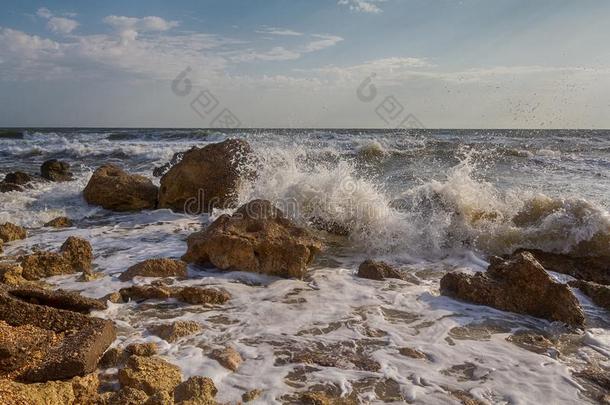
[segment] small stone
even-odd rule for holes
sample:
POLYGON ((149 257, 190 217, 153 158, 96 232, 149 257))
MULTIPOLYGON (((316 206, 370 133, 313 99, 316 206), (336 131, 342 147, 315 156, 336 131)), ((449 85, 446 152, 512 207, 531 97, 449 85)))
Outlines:
POLYGON ((262 390, 258 389, 254 389, 249 391, 242 394, 242 401, 247 403, 255 400, 259 398, 262 394, 262 390))
POLYGON ((64 216, 60 216, 53 219, 44 224, 44 227, 62 228, 66 228, 74 226, 73 225, 73 221, 69 218, 64 216))
POLYGON ((210 353, 209 357, 215 360, 219 363, 224 367, 234 372, 237 371, 243 360, 240 354, 234 348, 229 346, 222 349, 216 349, 210 353))
POLYGON ((184 261, 165 258, 158 258, 156 259, 149 259, 132 266, 129 268, 119 276, 119 280, 124 281, 130 280, 137 276, 144 277, 174 277, 187 278, 187 265, 184 261))
POLYGON ((26 228, 7 222, 0 226, 0 239, 4 242, 8 242, 12 241, 25 239, 27 236, 26 228))
POLYGON ((181 338, 198 332, 202 329, 200 324, 194 321, 176 321, 170 324, 161 324, 151 325, 148 329, 149 332, 171 343, 176 341, 181 338))
POLYGON ((109 349, 104 353, 100 359, 99 363, 99 367, 104 369, 107 368, 117 367, 119 365, 123 362, 124 352, 119 347, 114 347, 109 349))
POLYGON ((165 391, 172 392, 177 385, 180 384, 182 376, 180 368, 157 357, 151 357, 131 356, 127 361, 126 366, 119 370, 118 377, 122 387, 129 387, 141 390, 151 396, 158 391, 165 391))
POLYGON ((197 405, 217 405, 214 399, 217 393, 217 390, 212 380, 208 377, 194 376, 179 384, 174 391, 174 401, 177 403, 183 403, 197 405))
POLYGON ((398 270, 389 265, 386 262, 380 261, 367 260, 360 264, 360 265, 357 273, 358 277, 381 281, 387 278, 404 279, 404 275, 398 270))

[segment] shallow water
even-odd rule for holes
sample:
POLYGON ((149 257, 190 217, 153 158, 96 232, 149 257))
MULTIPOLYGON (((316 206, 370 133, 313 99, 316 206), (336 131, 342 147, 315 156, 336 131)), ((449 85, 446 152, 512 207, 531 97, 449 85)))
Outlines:
POLYGON ((30 238, 7 247, 6 255, 36 248, 55 249, 71 234, 89 239, 95 251, 95 269, 105 277, 89 282, 78 282, 78 274, 48 279, 53 285, 97 298, 131 284, 115 277, 131 265, 151 257, 179 257, 186 251, 186 237, 217 216, 190 216, 162 210, 120 215, 87 205, 80 194, 94 169, 103 163, 117 163, 130 171, 152 177, 152 169, 168 161, 175 152, 232 137, 246 138, 256 151, 258 178, 240 191, 241 203, 256 198, 270 199, 303 225, 311 225, 311 217, 334 223, 349 232, 345 238, 325 236, 328 246, 305 280, 285 280, 238 272, 222 272, 190 266, 190 279, 176 285, 214 285, 225 289, 234 297, 222 307, 187 306, 174 302, 116 303, 97 315, 115 320, 120 330, 116 346, 138 341, 158 341, 163 356, 181 367, 185 375, 210 375, 219 389, 219 400, 237 401, 245 390, 263 389, 260 403, 288 402, 290 394, 315 385, 340 396, 358 395, 361 402, 403 402, 431 404, 458 400, 449 392, 462 391, 486 403, 511 404, 592 402, 582 394, 584 384, 571 375, 591 361, 607 365, 610 352, 609 315, 578 293, 592 328, 580 333, 574 347, 561 356, 533 353, 505 340, 514 331, 528 329, 556 337, 568 331, 558 324, 455 301, 439 295, 439 280, 448 270, 483 271, 490 254, 510 253, 519 246, 586 255, 610 252, 610 131, 422 131, 411 133, 353 130, 256 130, 225 133, 197 130, 30 129, 23 139, 0 139, 0 165, 3 173, 18 169, 35 173, 43 161, 54 157, 71 162, 77 179, 68 183, 38 183, 23 193, 0 193, 0 222, 10 221, 30 228, 30 238), (406 268, 413 277, 409 282, 394 280, 379 282, 354 277, 359 262, 372 256, 406 268), (147 333, 145 326, 175 318, 200 321, 203 331, 171 344, 147 333), (212 349, 232 344, 246 360, 237 373, 231 373, 206 356, 212 349), (77 227, 63 230, 41 229, 43 223, 61 214, 74 218, 77 227), (425 353, 425 360, 398 354, 405 346, 425 353))

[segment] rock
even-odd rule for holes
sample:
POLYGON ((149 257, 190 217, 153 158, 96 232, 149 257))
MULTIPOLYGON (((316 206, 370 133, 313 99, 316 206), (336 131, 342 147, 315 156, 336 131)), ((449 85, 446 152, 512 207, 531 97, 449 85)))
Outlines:
POLYGON ((98 366, 103 369, 109 368, 116 367, 123 363, 123 362, 129 357, 125 355, 125 351, 117 347, 114 347, 107 350, 102 356, 99 361, 98 366))
POLYGON ((98 400, 97 388, 100 384, 96 374, 90 374, 84 377, 75 377, 71 380, 67 381, 51 381, 43 383, 25 384, 4 379, 0 381, 0 400, 2 404, 21 405, 31 405, 35 404, 54 405, 72 405, 93 404, 98 400))
POLYGON ((171 343, 176 341, 183 337, 199 332, 202 328, 200 324, 194 321, 177 321, 167 324, 158 324, 150 326, 147 328, 149 332, 171 343))
POLYGON ((580 290, 586 295, 597 305, 610 311, 610 286, 606 285, 601 285, 596 283, 579 280, 575 280, 568 283, 571 287, 577 288, 580 290))
POLYGON ((0 239, 4 242, 8 242, 12 241, 25 239, 27 236, 26 228, 7 222, 0 226, 0 239))
POLYGON ((8 285, 15 286, 23 284, 27 282, 22 275, 22 270, 21 266, 17 263, 4 262, 0 264, 0 282, 8 285))
POLYGON ((133 355, 145 357, 149 357, 157 354, 157 344, 153 342, 146 343, 134 343, 129 345, 125 348, 125 352, 130 355, 133 355))
POLYGON ((175 165, 182 160, 183 157, 186 152, 182 151, 184 152, 180 152, 174 153, 174 154, 171 159, 170 162, 163 164, 162 166, 156 167, 153 169, 153 176, 156 177, 162 177, 171 167, 175 165))
POLYGON ((245 403, 253 401, 259 398, 262 394, 262 390, 258 389, 253 389, 242 394, 242 401, 245 403))
POLYGON ((0 192, 3 193, 16 191, 17 192, 23 192, 24 188, 21 186, 16 184, 3 182, 0 182, 0 192))
POLYGON ((129 345, 123 349, 116 347, 108 349, 101 358, 99 364, 100 368, 107 368, 116 367, 125 363, 130 356, 150 357, 156 355, 158 350, 156 343, 148 342, 150 343, 134 343, 129 345))
POLYGON ((158 258, 154 259, 149 259, 132 266, 119 276, 120 281, 127 281, 132 279, 137 276, 144 277, 174 277, 187 278, 187 264, 183 261, 166 258, 158 258))
POLYGON ((215 397, 217 393, 217 390, 212 380, 209 377, 193 376, 178 385, 173 392, 175 404, 204 405, 216 405, 215 397))
POLYGON ((360 264, 357 275, 358 277, 370 279, 375 280, 383 280, 389 278, 404 279, 403 274, 398 270, 392 267, 386 263, 382 261, 374 261, 369 259, 360 264))
POLYGON ((28 174, 23 172, 17 171, 15 172, 7 173, 3 181, 5 183, 9 183, 17 185, 25 185, 32 181, 32 177, 28 174))
POLYGON ((530 253, 519 253, 505 261, 499 258, 492 258, 491 263, 486 272, 473 275, 462 273, 448 273, 441 280, 441 290, 442 294, 477 304, 490 306, 501 310, 530 315, 555 321, 560 321, 573 326, 583 327, 585 318, 582 310, 576 298, 567 286, 554 281, 530 253))
POLYGON ((150 396, 143 405, 174 405, 173 395, 166 391, 158 391, 150 396))
POLYGON ((305 229, 301 228, 285 217, 281 211, 265 200, 254 200, 239 208, 233 215, 222 215, 204 230, 190 235, 187 242, 188 248, 182 259, 190 263, 211 264, 222 270, 236 270, 254 272, 277 276, 302 278, 305 274, 308 266, 322 247, 321 242, 305 229))
MULTIPOLYGON (((30 349, 18 352, 27 354, 27 361, 14 370, 10 370, 16 379, 25 382, 39 382, 66 379, 91 373, 96 369, 99 358, 117 335, 112 321, 87 316, 77 312, 53 307, 58 301, 43 294, 46 298, 37 305, 19 297, 19 291, 0 286, 0 320, 11 326, 4 329, 0 335, 13 342, 7 346, 14 346, 16 341, 30 349)), ((9 355, 7 360, 9 364, 20 364, 19 355, 9 355)))
POLYGON ((178 212, 186 212, 190 214, 199 214, 205 212, 211 212, 213 208, 231 208, 236 204, 237 192, 244 179, 252 175, 242 163, 252 159, 252 149, 246 141, 235 139, 231 139, 220 143, 211 144, 201 148, 194 147, 184 153, 181 160, 171 168, 160 180, 159 201, 159 208, 169 208, 178 212))
POLYGON ((59 290, 48 290, 33 288, 18 288, 9 289, 10 295, 24 301, 34 304, 47 306, 51 307, 85 314, 89 313, 93 310, 103 310, 107 308, 106 303, 99 300, 85 297, 75 292, 59 290))
POLYGON ((177 385, 181 383, 181 372, 178 367, 158 357, 151 357, 131 356, 127 361, 126 366, 119 370, 118 377, 120 383, 122 387, 128 387, 138 389, 150 395, 154 394, 158 391, 163 391, 172 392, 177 385))
POLYGON ((224 367, 234 372, 237 371, 243 360, 240 354, 234 348, 229 346, 222 349, 218 349, 214 350, 210 353, 209 357, 215 360, 224 367))
POLYGON ((573 373, 574 376, 583 381, 589 386, 585 391, 585 395, 592 397, 600 403, 608 403, 607 400, 610 394, 610 371, 607 367, 601 368, 603 367, 589 365, 588 367, 577 372, 573 373))
POLYGON ((534 257, 545 269, 564 274, 567 274, 575 278, 594 282, 599 284, 610 285, 610 256, 584 256, 580 257, 565 254, 551 253, 533 249, 519 249, 514 253, 527 252, 531 253, 534 257))
POLYGON ((73 225, 73 221, 69 218, 64 216, 60 216, 55 218, 48 222, 44 224, 44 227, 62 228, 66 228, 74 226, 73 225))
POLYGON ((412 348, 406 347, 401 347, 403 348, 399 348, 399 353, 404 356, 416 359, 426 359, 428 358, 426 354, 418 350, 412 348))
POLYGON ((61 246, 60 251, 63 257, 68 260, 75 272, 82 271, 89 271, 92 269, 93 253, 90 243, 86 240, 78 237, 70 236, 66 240, 61 246))
POLYGON ((507 341, 512 343, 521 348, 538 354, 546 354, 550 350, 554 348, 554 344, 548 339, 540 334, 528 331, 520 331, 511 335, 506 338, 507 341))
POLYGON ((100 300, 104 302, 108 301, 112 303, 119 303, 123 302, 123 298, 120 293, 121 292, 113 292, 106 295, 100 299, 100 300))
POLYGON ((180 287, 172 287, 161 285, 144 285, 142 286, 133 286, 119 290, 122 300, 126 302, 131 299, 138 301, 149 299, 165 299, 174 298, 183 302, 195 305, 199 305, 208 304, 213 305, 222 304, 230 299, 230 295, 225 291, 212 288, 208 288, 196 286, 180 287))
POLYGON ((55 159, 51 159, 44 162, 41 167, 41 176, 48 180, 59 182, 69 181, 73 179, 73 175, 70 171, 70 166, 67 162, 61 161, 55 159))
POLYGON ((141 175, 129 174, 117 166, 113 165, 105 165, 98 168, 93 174, 83 192, 84 198, 89 204, 101 206, 106 209, 120 212, 127 211, 137 211, 147 209, 152 209, 156 208, 158 189, 149 179, 141 175))
POLYGON ((106 400, 102 402, 105 405, 144 405, 148 398, 148 395, 142 390, 129 387, 125 387, 117 392, 109 393, 106 400))
POLYGON ((139 301, 143 300, 152 299, 168 299, 172 297, 172 292, 171 288, 166 286, 150 285, 138 285, 125 288, 118 290, 124 302, 131 300, 139 301))

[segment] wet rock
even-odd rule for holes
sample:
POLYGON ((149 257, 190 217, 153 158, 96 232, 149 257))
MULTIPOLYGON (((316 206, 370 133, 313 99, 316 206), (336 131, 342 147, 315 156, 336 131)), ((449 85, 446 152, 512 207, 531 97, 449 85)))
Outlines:
POLYGON ((225 291, 212 288, 208 288, 196 286, 180 287, 173 287, 161 285, 145 285, 141 286, 133 286, 121 289, 119 292, 124 302, 132 299, 137 301, 149 299, 165 299, 174 298, 183 302, 195 305, 199 305, 208 304, 213 305, 222 304, 230 299, 230 295, 225 291))
POLYGON ((106 405, 144 405, 147 400, 149 396, 142 390, 129 387, 125 387, 117 392, 112 393, 108 393, 105 400, 101 401, 101 404, 106 405))
POLYGON ((60 182, 69 181, 73 179, 73 175, 70 171, 70 166, 67 162, 61 161, 55 159, 51 159, 44 162, 41 167, 41 176, 46 179, 51 181, 60 182))
POLYGON ((169 208, 178 212, 187 212, 192 215, 210 211, 214 208, 229 208, 235 206, 237 195, 237 191, 244 179, 250 175, 242 164, 252 158, 252 149, 246 141, 235 139, 231 139, 220 143, 211 144, 201 148, 195 147, 185 152, 180 161, 172 167, 160 180, 159 201, 159 208, 169 208))
POLYGON ((64 216, 60 216, 53 219, 44 224, 44 227, 63 228, 68 228, 73 226, 73 221, 69 218, 64 216))
POLYGON ((176 321, 172 323, 152 325, 148 327, 148 331, 153 334, 171 343, 176 341, 183 337, 199 332, 202 328, 200 324, 194 321, 176 321))
POLYGON ((48 290, 32 288, 11 288, 8 293, 12 296, 24 301, 34 304, 42 305, 65 310, 87 314, 93 310, 103 310, 107 308, 106 303, 99 300, 85 297, 75 292, 59 290, 48 290))
POLYGON ((215 397, 217 393, 217 390, 212 380, 209 377, 193 376, 178 385, 173 392, 175 404, 194 405, 216 405, 215 397))
POLYGON ((305 229, 301 228, 285 217, 281 211, 265 200, 254 200, 239 208, 233 215, 222 215, 206 229, 190 235, 188 239, 188 249, 182 260, 192 263, 211 264, 222 270, 236 270, 260 273, 276 276, 302 278, 305 274, 308 266, 322 247, 321 242, 305 229))
POLYGON ((152 299, 168 299, 172 297, 172 290, 170 287, 157 285, 137 285, 126 288, 120 289, 119 292, 124 302, 131 300, 139 301, 143 300, 152 299))
POLYGON ((114 347, 109 349, 105 352, 100 359, 98 366, 103 369, 108 368, 116 367, 123 363, 129 357, 125 355, 125 351, 118 347, 114 347))
POLYGON ((157 344, 152 342, 147 343, 134 343, 129 345, 123 349, 118 347, 114 347, 107 350, 100 359, 99 366, 102 368, 106 368, 117 367, 124 364, 130 356, 135 355, 133 356, 150 357, 156 355, 158 351, 157 344))
POLYGON ((172 167, 181 161, 183 157, 186 152, 182 151, 183 152, 178 152, 173 155, 170 161, 171 162, 166 163, 161 166, 155 167, 153 170, 153 176, 156 177, 161 177, 172 167))
POLYGON ((14 191, 19 192, 23 192, 24 190, 25 189, 21 186, 16 184, 3 182, 0 182, 0 191, 1 193, 14 192, 14 191))
POLYGON ((576 298, 567 286, 554 281, 530 253, 518 253, 506 261, 499 258, 492 258, 491 263, 486 272, 473 275, 462 273, 448 273, 441 280, 441 290, 442 294, 477 304, 490 306, 502 310, 531 315, 580 327, 584 326, 584 314, 576 298))
POLYGON ((22 267, 17 263, 4 262, 6 263, 0 263, 0 282, 8 285, 15 286, 23 284, 27 282, 22 275, 22 267))
POLYGON ((19 258, 22 269, 22 275, 27 280, 36 280, 43 278, 57 275, 70 274, 83 271, 91 271, 93 254, 91 246, 88 241, 75 237, 69 237, 61 247, 59 253, 42 251, 23 256, 19 258))
POLYGON ((0 400, 2 404, 23 405, 43 404, 48 405, 74 405, 91 404, 95 403, 98 399, 97 389, 99 385, 99 381, 96 374, 90 374, 84 377, 75 377, 71 380, 67 381, 52 381, 41 383, 25 384, 4 379, 0 381, 0 400))
POLYGON ((218 349, 214 350, 210 353, 209 357, 215 360, 224 367, 234 372, 237 371, 243 360, 240 354, 232 347, 229 346, 222 349, 218 349))
POLYGON ((149 357, 157 354, 157 344, 153 342, 146 343, 134 343, 129 345, 125 348, 125 352, 130 355, 133 355, 145 357, 149 357))
POLYGON ((15 172, 7 173, 3 181, 5 183, 9 183, 17 185, 25 185, 32 181, 32 177, 28 174, 23 172, 17 171, 15 172))
POLYGON ((144 277, 174 277, 187 278, 187 264, 183 261, 166 258, 158 258, 154 259, 149 259, 132 266, 119 276, 120 281, 127 281, 132 279, 137 276, 144 277))
POLYGON ((527 252, 531 253, 534 257, 545 269, 560 273, 569 275, 575 278, 587 281, 591 281, 599 284, 610 285, 610 256, 584 256, 580 257, 564 254, 552 253, 534 249, 519 249, 514 253, 527 252))
POLYGON ((412 348, 406 347, 401 347, 403 348, 399 348, 399 353, 404 356, 416 359, 426 359, 428 358, 426 354, 418 350, 412 348))
POLYGON ((394 268, 386 263, 382 261, 374 261, 369 259, 361 263, 358 270, 357 276, 363 278, 375 280, 383 280, 389 278, 404 279, 404 275, 398 270, 394 268))
POLYGON ((568 283, 571 287, 577 288, 580 290, 586 295, 597 305, 610 311, 610 286, 598 284, 593 282, 589 282, 580 280, 576 280, 568 283))
POLYGON ((178 367, 158 357, 151 357, 131 356, 127 361, 125 367, 119 370, 118 377, 120 383, 122 387, 128 387, 144 391, 147 395, 152 395, 159 391, 163 391, 172 392, 177 385, 181 383, 181 372, 178 367))
POLYGON ((554 348, 554 344, 550 340, 543 336, 537 333, 529 331, 520 331, 516 333, 511 335, 506 338, 507 341, 512 343, 521 348, 538 354, 546 354, 550 350, 554 348))
POLYGON ((253 389, 242 394, 242 401, 245 403, 253 401, 259 398, 262 394, 262 390, 258 389, 253 389))
MULTIPOLYGON (((35 344, 35 340, 29 347, 28 360, 16 372, 15 378, 24 382, 40 382, 65 379, 90 373, 96 369, 99 358, 116 336, 115 328, 111 321, 91 317, 69 310, 61 309, 51 306, 61 302, 58 306, 70 307, 74 305, 75 299, 68 297, 69 306, 64 301, 48 297, 47 292, 38 295, 44 297, 37 305, 19 297, 19 291, 0 286, 0 319, 12 327, 4 330, 3 336, 14 336, 8 341, 23 342, 31 341, 30 336, 44 337, 45 344, 35 344), (20 328, 29 328, 28 332, 21 333, 20 328), (37 351, 39 356, 31 355, 31 350, 37 351)), ((20 363, 18 357, 9 363, 20 363)), ((77 308, 82 309, 80 302, 77 308)), ((32 296, 29 292, 26 297, 32 296)))
POLYGON ((610 369, 597 366, 588 366, 588 367, 572 374, 585 384, 585 395, 601 403, 608 403, 610 392, 610 369))
POLYGON ((143 405, 174 405, 173 395, 166 391, 158 391, 150 396, 143 405))
POLYGON ((26 239, 27 235, 25 228, 11 223, 9 222, 0 225, 0 239, 4 242, 8 242, 12 241, 26 239))
POLYGON ((98 168, 93 174, 83 192, 84 198, 89 204, 101 206, 106 209, 120 212, 127 211, 137 211, 147 209, 152 209, 156 208, 158 189, 150 180, 143 176, 133 174, 129 174, 117 166, 113 165, 105 165, 98 168))

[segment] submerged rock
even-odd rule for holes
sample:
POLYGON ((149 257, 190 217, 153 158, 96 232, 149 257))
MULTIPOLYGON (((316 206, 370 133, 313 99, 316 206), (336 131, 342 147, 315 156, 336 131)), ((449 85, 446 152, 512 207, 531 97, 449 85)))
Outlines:
POLYGON ((579 280, 575 280, 568 283, 571 287, 577 288, 580 290, 586 295, 597 305, 610 311, 610 286, 579 280))
POLYGON ((448 273, 441 280, 441 290, 442 294, 477 304, 490 306, 502 310, 531 315, 580 327, 584 326, 584 314, 576 298, 566 285, 555 282, 530 253, 518 253, 506 261, 499 258, 493 258, 489 267, 486 272, 473 275, 462 273, 448 273))
POLYGON ((105 165, 98 168, 93 174, 83 192, 84 198, 89 204, 101 206, 106 209, 116 211, 136 211, 146 209, 152 209, 156 208, 158 189, 149 179, 141 175, 129 174, 117 166, 113 165, 105 165))
POLYGON ((27 235, 25 228, 11 223, 9 222, 0 225, 0 239, 4 242, 8 242, 12 241, 26 239, 27 235))
POLYGON ((132 266, 119 276, 120 281, 127 281, 132 279, 137 276, 144 277, 174 277, 187 278, 187 264, 183 261, 166 258, 158 258, 154 259, 148 259, 132 266))
POLYGON ((214 350, 210 353, 209 357, 217 361, 221 365, 226 368, 234 372, 236 372, 241 364, 242 364, 243 360, 239 352, 238 352, 232 347, 229 346, 222 349, 218 349, 214 350))
POLYGON ((44 162, 41 167, 41 176, 46 179, 52 181, 59 182, 70 181, 73 179, 73 175, 70 171, 70 165, 66 162, 55 159, 51 159, 44 162))
POLYGON ((151 396, 159 391, 173 392, 174 388, 181 382, 181 370, 176 366, 158 357, 151 357, 131 356, 127 361, 126 366, 119 370, 118 377, 122 387, 127 387, 140 390, 151 396))
POLYGON ((298 226, 284 216, 282 212, 266 200, 254 200, 239 208, 233 215, 222 215, 204 230, 190 235, 187 242, 188 248, 182 259, 188 262, 202 264, 211 264, 222 270, 234 270, 254 272, 277 276, 302 278, 305 274, 308 266, 322 247, 321 242, 305 229, 298 226))
POLYGON ((575 256, 564 254, 552 253, 534 249, 519 249, 514 253, 529 252, 545 269, 560 273, 569 275, 575 278, 587 281, 591 281, 599 284, 610 285, 610 256, 575 256))
POLYGON ((73 221, 69 218, 64 216, 60 216, 55 218, 50 221, 46 222, 43 227, 64 228, 73 227, 73 221))
POLYGON ((374 261, 369 259, 360 264, 357 275, 358 277, 370 279, 375 280, 383 280, 388 278, 405 279, 404 275, 398 270, 394 268, 386 263, 382 261, 374 261))
POLYGON ((245 141, 237 139, 230 139, 219 143, 211 144, 201 148, 195 147, 185 152, 179 162, 169 169, 160 180, 159 201, 159 208, 169 208, 178 212, 186 212, 190 214, 199 214, 205 212, 211 212, 213 208, 229 208, 235 206, 237 195, 237 191, 243 180, 252 174, 245 173, 246 168, 240 165, 252 158, 252 150, 249 144, 245 141))
POLYGON ((158 324, 148 327, 148 331, 153 334, 171 343, 176 341, 183 337, 199 332, 202 328, 200 324, 194 321, 174 321, 176 322, 165 324, 158 324))
POLYGON ((19 258, 22 269, 22 275, 27 280, 36 280, 43 278, 57 275, 70 274, 83 271, 84 272, 90 271, 92 267, 92 261, 93 255, 91 246, 87 240, 71 236, 64 243, 61 247, 59 253, 51 252, 36 252, 19 258))

